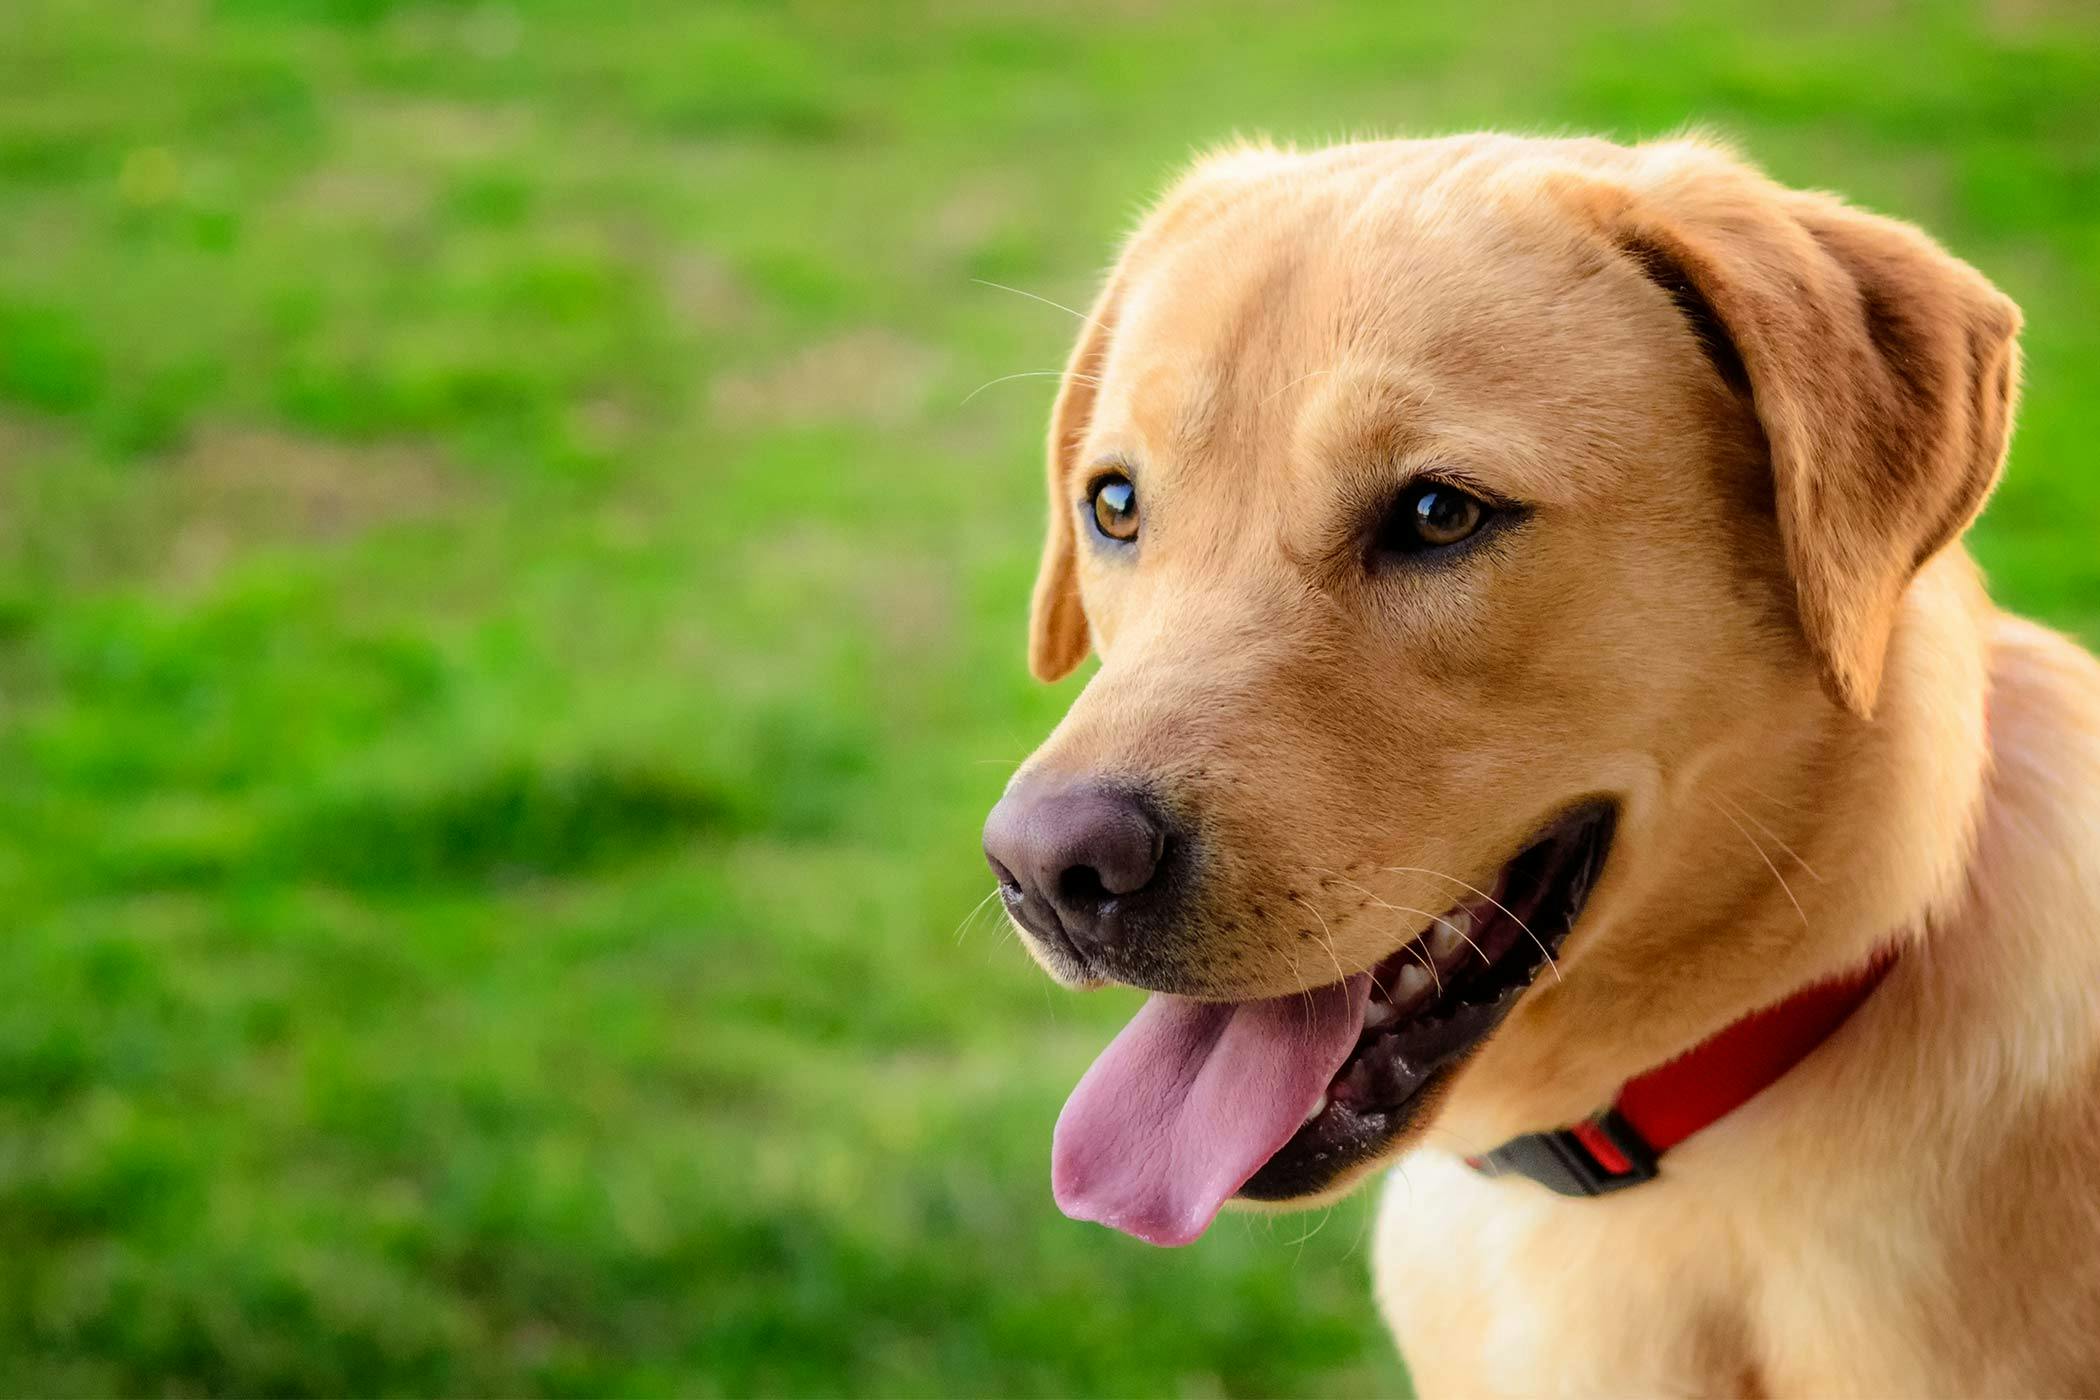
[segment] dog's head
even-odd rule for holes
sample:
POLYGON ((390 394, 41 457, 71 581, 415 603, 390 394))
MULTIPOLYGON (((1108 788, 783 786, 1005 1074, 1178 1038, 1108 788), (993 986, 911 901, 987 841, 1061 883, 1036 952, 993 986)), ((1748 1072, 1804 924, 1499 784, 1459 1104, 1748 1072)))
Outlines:
POLYGON ((1982 279, 1909 227, 1776 186, 1711 147, 1468 138, 1358 145, 1309 155, 1246 149, 1204 161, 1136 232, 1086 321, 1049 432, 1050 527, 1031 622, 1031 667, 1053 680, 1096 652, 1101 668, 992 812, 985 841, 1009 909, 1043 967, 1072 986, 1118 981, 1159 992, 1089 1074, 1061 1120, 1054 1175, 1066 1208, 1165 1243, 1194 1238, 1226 1197, 1309 1198, 1344 1186, 1460 1100, 1526 1075, 1591 1093, 1616 1063, 1572 1063, 1570 1028, 1656 988, 1692 951, 1679 945, 1741 898, 1742 851, 1706 868, 1696 848, 1722 816, 1780 842, 1784 816, 1747 795, 1792 789, 1816 771, 1815 736, 1871 722, 1899 601, 1922 564, 1958 536, 1995 481, 2008 431, 2017 312, 1982 279), (1669 886, 1685 917, 1639 919, 1669 886))

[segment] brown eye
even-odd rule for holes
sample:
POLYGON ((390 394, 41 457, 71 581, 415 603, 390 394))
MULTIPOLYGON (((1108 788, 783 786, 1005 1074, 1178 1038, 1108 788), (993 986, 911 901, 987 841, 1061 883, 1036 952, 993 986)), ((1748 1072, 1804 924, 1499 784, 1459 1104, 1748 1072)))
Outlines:
POLYGON ((1097 479, 1089 489, 1090 505, 1095 525, 1101 535, 1113 541, 1126 542, 1136 539, 1139 527, 1138 507, 1134 484, 1125 476, 1115 472, 1097 479))
POLYGON ((1380 530, 1379 549, 1385 553, 1418 554, 1454 546, 1474 535, 1491 516, 1491 509, 1477 497, 1448 484, 1432 481, 1415 484, 1402 494, 1380 530))

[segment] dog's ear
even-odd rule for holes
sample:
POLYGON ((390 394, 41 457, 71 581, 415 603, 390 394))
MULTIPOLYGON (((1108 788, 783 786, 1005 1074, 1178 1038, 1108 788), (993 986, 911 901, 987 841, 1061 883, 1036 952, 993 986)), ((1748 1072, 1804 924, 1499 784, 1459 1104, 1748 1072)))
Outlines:
POLYGON ((1958 536, 1978 512, 1998 476, 2007 445, 2016 383, 2019 310, 1981 275, 1911 226, 1851 208, 1829 196, 1788 191, 1696 145, 1681 162, 1667 153, 1609 214, 1614 242, 1684 311, 1719 372, 1749 398, 1768 444, 1778 522, 1802 628, 1832 698, 1862 718, 1871 716, 1901 595, 1923 563, 1958 536))
POLYGON ((1113 281, 1097 300, 1067 364, 1051 416, 1047 448, 1049 512, 1045 544, 1031 605, 1028 661, 1033 675, 1046 682, 1064 678, 1085 659, 1091 644, 1078 583, 1073 503, 1069 496, 1072 463, 1092 419, 1100 377, 1114 323, 1116 289, 1113 281))

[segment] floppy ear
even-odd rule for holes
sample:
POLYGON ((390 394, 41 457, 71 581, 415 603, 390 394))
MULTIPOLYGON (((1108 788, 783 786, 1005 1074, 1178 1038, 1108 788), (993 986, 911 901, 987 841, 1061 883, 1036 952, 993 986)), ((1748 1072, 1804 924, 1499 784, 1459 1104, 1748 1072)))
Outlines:
POLYGON ((1796 592, 1799 621, 1833 699, 1861 717, 1871 717, 1901 596, 1918 569, 1969 525, 1997 479, 2007 446, 2017 370, 2018 309, 1982 276, 1909 225, 1849 208, 1831 196, 1789 192, 1745 170, 1678 167, 1632 197, 1613 220, 1615 241, 1685 310, 1720 371, 1748 394, 1768 443, 1779 529, 1796 592))
POLYGON ((1112 282, 1090 310, 1086 326, 1067 363, 1050 422, 1047 451, 1049 515, 1043 554, 1031 604, 1028 665, 1037 679, 1048 682, 1064 678, 1083 661, 1091 646, 1078 585, 1073 502, 1068 498, 1072 462, 1092 418, 1100 374, 1112 330, 1116 288, 1112 282))

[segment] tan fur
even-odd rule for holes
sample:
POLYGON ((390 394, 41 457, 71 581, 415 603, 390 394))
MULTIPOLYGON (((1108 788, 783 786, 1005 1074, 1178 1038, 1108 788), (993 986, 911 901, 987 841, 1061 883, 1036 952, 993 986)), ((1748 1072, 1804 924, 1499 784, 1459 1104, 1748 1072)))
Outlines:
POLYGON ((1777 186, 1714 147, 1472 137, 1296 153, 1243 148, 1199 164, 1134 235, 1081 337, 1051 425, 1049 538, 1034 607, 1030 664, 1054 678, 1097 651, 1102 666, 1026 772, 1140 779, 1200 826, 1205 865, 1167 957, 1186 992, 1248 998, 1324 983, 1385 957, 1572 800, 1609 793, 1623 812, 1607 871, 1559 962, 1439 1097, 1385 1189, 1377 1293, 1424 1393, 2064 1394, 2100 1392, 2100 671, 2069 642, 1996 613, 1958 539, 1997 476, 2011 422, 2018 312, 1982 278, 1910 227, 1777 186), (1592 1202, 1470 1173, 1458 1155, 1596 1112, 1623 1083, 1739 1017, 1897 943, 1904 951, 1890 977, 1842 1031, 1775 1087, 1667 1155, 1663 1180, 1592 1202), (1526 524, 1448 569, 1373 577, 1360 547, 1363 512, 1412 469, 1461 474, 1535 508, 1526 524), (1104 462, 1137 479, 1144 530, 1134 555, 1093 547, 1077 505, 1104 462))

